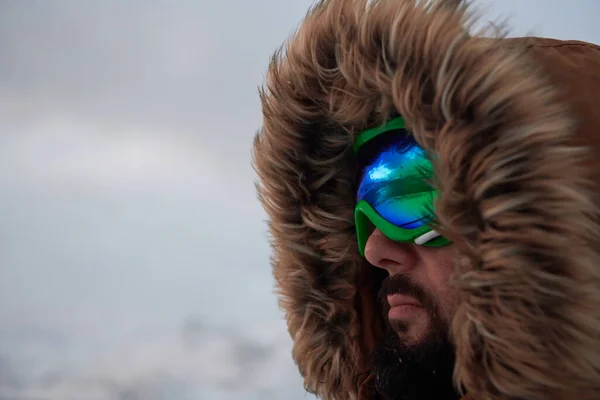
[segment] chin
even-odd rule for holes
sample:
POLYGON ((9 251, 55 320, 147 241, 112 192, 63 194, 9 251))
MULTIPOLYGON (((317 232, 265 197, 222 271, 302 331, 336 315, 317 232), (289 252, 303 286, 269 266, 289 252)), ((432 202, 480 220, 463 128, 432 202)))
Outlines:
POLYGON ((390 321, 391 325, 397 333, 402 343, 408 347, 418 346, 431 340, 435 335, 434 329, 428 318, 422 316, 421 318, 408 320, 400 319, 390 321))
POLYGON ((453 387, 454 349, 450 342, 444 325, 438 325, 435 318, 422 317, 416 320, 398 319, 390 320, 385 332, 383 340, 375 350, 372 359, 376 388, 379 393, 389 399, 397 399, 401 398, 410 400, 433 399, 455 399, 460 398, 453 387))
POLYGON ((428 330, 419 329, 415 327, 416 328, 409 329, 407 332, 399 333, 400 340, 402 341, 407 348, 418 347, 422 346, 423 344, 430 343, 433 336, 434 336, 432 332, 428 330))

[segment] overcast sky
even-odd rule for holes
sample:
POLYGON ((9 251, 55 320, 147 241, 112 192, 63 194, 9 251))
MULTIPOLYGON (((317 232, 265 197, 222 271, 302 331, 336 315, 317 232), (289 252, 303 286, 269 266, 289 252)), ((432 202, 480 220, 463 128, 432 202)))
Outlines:
MULTIPOLYGON (((254 133, 261 126, 257 91, 272 53, 294 29, 312 2, 307 0, 158 1, 0 0, 0 263, 0 400, 35 395, 47 400, 103 400, 306 399, 290 355, 290 344, 273 292, 263 214, 254 193, 254 174, 250 166, 250 148, 254 133)), ((485 11, 486 19, 510 18, 513 35, 531 34, 600 43, 600 3, 596 0, 551 1, 547 0, 474 1, 485 11)))

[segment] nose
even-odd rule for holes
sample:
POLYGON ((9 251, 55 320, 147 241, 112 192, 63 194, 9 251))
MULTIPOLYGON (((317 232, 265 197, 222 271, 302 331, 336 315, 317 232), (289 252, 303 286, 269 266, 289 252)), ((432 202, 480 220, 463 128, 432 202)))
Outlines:
POLYGON ((374 266, 387 270, 390 275, 405 273, 411 270, 416 264, 418 260, 418 256, 413 248, 411 244, 397 242, 392 240, 387 237, 379 230, 375 229, 369 237, 365 246, 364 255, 368 262, 374 266))

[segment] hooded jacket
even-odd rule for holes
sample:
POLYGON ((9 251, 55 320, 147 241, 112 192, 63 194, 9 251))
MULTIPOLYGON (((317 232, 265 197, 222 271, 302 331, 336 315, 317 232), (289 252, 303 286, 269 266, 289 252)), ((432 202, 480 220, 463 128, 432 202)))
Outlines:
POLYGON ((400 114, 423 148, 437 155, 434 162, 435 184, 441 194, 435 206, 440 233, 452 240, 459 252, 453 284, 462 299, 451 325, 451 338, 456 354, 454 381, 472 400, 535 400, 600 399, 600 246, 598 216, 600 177, 600 47, 589 43, 528 37, 508 39, 502 31, 473 33, 474 14, 461 1, 367 0, 323 0, 313 7, 289 41, 272 57, 261 96, 264 123, 255 138, 253 152, 260 200, 268 215, 272 249, 272 266, 280 302, 294 343, 293 354, 307 390, 326 400, 376 399, 368 358, 382 336, 382 320, 375 300, 377 289, 372 267, 358 253, 353 215, 354 208, 352 143, 357 134, 400 114))

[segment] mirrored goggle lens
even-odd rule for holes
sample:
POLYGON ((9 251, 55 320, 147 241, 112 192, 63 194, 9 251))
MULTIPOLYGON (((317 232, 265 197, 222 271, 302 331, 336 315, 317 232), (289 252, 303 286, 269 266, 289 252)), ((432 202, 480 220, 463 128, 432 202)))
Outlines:
POLYGON ((414 229, 419 228, 431 221, 435 192, 430 183, 433 172, 432 165, 425 152, 416 142, 413 137, 404 130, 400 129, 387 132, 380 135, 367 142, 357 152, 358 166, 358 179, 357 202, 364 200, 370 204, 381 217, 393 224, 404 229, 414 229))

